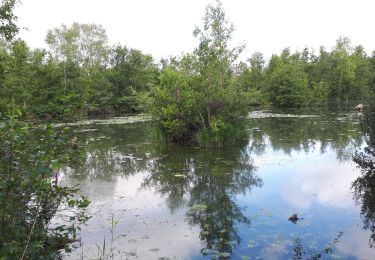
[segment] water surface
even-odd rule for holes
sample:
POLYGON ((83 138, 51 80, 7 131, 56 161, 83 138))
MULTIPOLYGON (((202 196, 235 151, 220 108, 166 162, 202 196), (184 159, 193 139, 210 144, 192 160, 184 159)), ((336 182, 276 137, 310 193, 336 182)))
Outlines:
POLYGON ((361 115, 348 111, 315 111, 260 111, 250 114, 247 120, 248 141, 240 145, 217 149, 204 149, 192 146, 167 145, 154 143, 151 135, 152 125, 147 122, 132 124, 84 124, 76 128, 77 135, 87 143, 87 161, 83 168, 67 170, 64 174, 63 183, 70 185, 79 184, 82 192, 92 200, 89 210, 92 217, 82 231, 82 245, 64 258, 76 259, 83 255, 85 259, 95 258, 105 238, 108 256, 111 246, 114 259, 275 259, 292 259, 299 244, 303 259, 321 253, 322 259, 375 259, 375 250, 369 247, 370 231, 364 230, 360 212, 360 205, 356 205, 351 190, 351 184, 361 174, 351 159, 352 153, 363 146, 363 139, 359 124, 361 115), (325 254, 324 249, 342 233, 331 254, 325 254), (295 224, 287 220, 295 212, 301 219, 295 224), (117 224, 111 233, 112 216, 117 224))

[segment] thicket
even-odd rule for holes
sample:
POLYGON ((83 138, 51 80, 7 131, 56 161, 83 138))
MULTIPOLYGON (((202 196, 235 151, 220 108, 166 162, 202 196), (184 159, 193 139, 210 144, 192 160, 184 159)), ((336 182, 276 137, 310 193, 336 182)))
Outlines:
POLYGON ((64 249, 69 250, 69 244, 76 241, 80 225, 87 221, 86 208, 89 204, 89 199, 77 196, 78 188, 62 186, 60 182, 59 171, 62 167, 75 165, 83 159, 82 149, 78 147, 75 139, 68 128, 62 127, 57 129, 48 124, 42 124, 21 120, 21 114, 18 110, 17 113, 10 115, 0 128, 0 254, 0 259, 56 259, 59 250, 64 249))
MULTIPOLYGON (((83 158, 83 151, 70 129, 64 126, 58 128, 46 123, 42 123, 24 114, 16 106, 21 106, 27 109, 31 98, 37 99, 49 94, 58 86, 53 85, 54 81, 46 82, 37 77, 36 72, 43 74, 47 67, 41 67, 37 61, 41 61, 41 52, 33 52, 33 62, 26 62, 28 57, 26 45, 21 41, 8 43, 19 29, 14 25, 17 17, 13 15, 13 10, 16 0, 5 0, 0 7, 0 34, 4 39, 3 46, 11 46, 11 55, 3 49, 1 53, 1 89, 2 97, 1 101, 2 109, 6 110, 0 123, 0 259, 59 259, 59 250, 70 250, 69 244, 76 241, 80 225, 88 220, 86 209, 90 202, 87 198, 79 196, 77 187, 62 186, 59 174, 62 168, 79 164, 83 158), (40 94, 26 87, 35 82, 42 83, 39 87, 48 86, 50 82, 54 88, 40 94)), ((60 112, 63 118, 74 114, 74 110, 64 107, 64 113, 60 112)), ((54 67, 50 70, 55 72, 54 67)))

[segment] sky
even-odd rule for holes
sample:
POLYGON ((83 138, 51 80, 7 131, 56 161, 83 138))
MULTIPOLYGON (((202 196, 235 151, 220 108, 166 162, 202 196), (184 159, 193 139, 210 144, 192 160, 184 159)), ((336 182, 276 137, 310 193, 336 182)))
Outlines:
MULTIPOLYGON (((47 30, 58 27, 62 24, 70 25, 74 22, 101 24, 106 30, 110 44, 119 44, 138 49, 147 54, 151 54, 156 60, 190 52, 197 46, 197 41, 192 34, 195 27, 202 25, 205 7, 214 0, 58 0, 21 0, 21 4, 16 8, 16 14, 19 18, 18 25, 26 28, 18 35, 34 48, 46 48, 45 39, 47 30)), ((269 57, 285 48, 290 47, 292 51, 301 50, 306 46, 318 50, 320 46, 325 46, 328 50, 332 48, 338 38, 342 36, 349 37, 354 45, 362 45, 369 54, 375 49, 374 27, 375 23, 375 0, 222 0, 223 7, 229 20, 234 26, 236 30, 233 34, 233 47, 243 44, 247 46, 240 59, 245 60, 255 52, 260 52, 269 57)))

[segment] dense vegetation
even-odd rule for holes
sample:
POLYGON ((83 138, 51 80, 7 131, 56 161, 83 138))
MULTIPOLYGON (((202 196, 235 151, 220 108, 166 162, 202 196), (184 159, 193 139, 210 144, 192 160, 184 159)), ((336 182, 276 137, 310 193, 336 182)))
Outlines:
POLYGON ((82 158, 82 150, 77 146, 75 138, 69 134, 69 129, 62 127, 55 130, 51 125, 28 122, 19 119, 22 114, 18 113, 9 117, 0 128, 0 244, 0 259, 56 259, 59 250, 64 248, 69 250, 68 244, 76 240, 79 225, 85 222, 88 218, 85 212, 89 202, 85 197, 80 198, 76 196, 77 188, 73 187, 65 187, 60 185, 59 171, 62 167, 76 165, 82 158))
MULTIPOLYGON (((19 106, 28 109, 31 100, 45 102, 44 97, 52 94, 55 88, 39 94, 34 91, 40 91, 55 83, 38 77, 47 71, 52 73, 58 71, 53 67, 47 67, 41 66, 43 53, 36 51, 30 57, 26 45, 21 41, 9 42, 18 29, 15 25, 16 17, 12 14, 15 4, 15 0, 4 1, 0 9, 0 34, 4 39, 3 46, 11 46, 10 54, 5 47, 1 51, 1 91, 2 95, 1 104, 5 112, 0 127, 0 259, 59 259, 59 250, 64 249, 69 250, 69 244, 76 241, 79 225, 87 221, 86 208, 89 204, 88 198, 78 196, 76 187, 61 186, 59 174, 63 168, 79 164, 83 159, 82 149, 68 127, 54 127, 49 124, 40 124, 39 120, 34 120, 14 106, 19 106), (25 87, 31 85, 37 89, 25 87), (33 57, 32 62, 27 59, 33 57)), ((67 116, 75 113, 66 106, 63 113, 67 116)), ((46 103, 46 110, 51 109, 51 103, 46 103)), ((37 109, 42 108, 41 102, 37 109)), ((41 110, 33 110, 39 113, 41 110)))
MULTIPOLYGON (((195 36, 201 41, 193 53, 157 62, 149 54, 144 54, 139 50, 122 46, 109 46, 105 30, 101 25, 75 23, 70 26, 63 25, 48 31, 46 37, 47 49, 32 49, 21 39, 6 41, 18 31, 5 8, 16 1, 5 1, 0 11, 11 22, 4 22, 0 30, 4 32, 0 46, 0 112, 4 115, 11 105, 21 107, 38 118, 51 118, 61 120, 67 109, 75 108, 80 111, 79 115, 135 113, 149 111, 153 99, 161 95, 160 91, 167 88, 171 91, 179 91, 180 109, 188 109, 189 113, 184 113, 184 117, 192 117, 190 106, 210 108, 199 122, 200 126, 195 126, 198 119, 191 120, 192 124, 183 126, 177 125, 173 128, 206 128, 211 126, 211 113, 229 102, 235 103, 239 100, 225 100, 227 91, 235 91, 236 97, 250 105, 267 105, 287 107, 322 105, 330 101, 341 102, 363 101, 375 87, 375 52, 369 57, 361 46, 352 46, 348 38, 339 38, 333 50, 326 50, 323 46, 317 53, 307 48, 301 51, 291 52, 288 48, 266 61, 261 53, 255 53, 245 62, 235 62, 243 47, 230 49, 230 39, 233 28, 226 20, 220 4, 221 13, 211 13, 218 16, 205 17, 203 30, 195 30, 195 36), (202 96, 196 96, 198 89, 204 89, 207 93, 202 96), (214 21, 219 23, 217 28, 212 27, 214 21)), ((172 138, 179 139, 189 138, 189 133, 180 133, 172 138)), ((235 113, 232 106, 226 104, 225 109, 235 113)), ((174 96, 169 109, 173 109, 171 104, 178 105, 174 96)), ((217 122, 218 118, 212 115, 213 124, 217 122)), ((168 100, 157 100, 157 104, 168 100)))
POLYGON ((246 92, 241 90, 234 81, 234 74, 233 67, 242 47, 230 48, 230 41, 233 28, 226 19, 225 14, 219 2, 216 6, 209 5, 206 10, 203 29, 197 28, 193 33, 199 40, 199 44, 192 54, 186 55, 173 64, 166 65, 161 72, 159 86, 155 90, 155 96, 153 106, 154 116, 157 120, 157 124, 164 138, 181 143, 189 142, 195 139, 201 145, 209 147, 220 146, 237 141, 241 138, 242 119, 248 114, 248 108, 246 100, 246 92))

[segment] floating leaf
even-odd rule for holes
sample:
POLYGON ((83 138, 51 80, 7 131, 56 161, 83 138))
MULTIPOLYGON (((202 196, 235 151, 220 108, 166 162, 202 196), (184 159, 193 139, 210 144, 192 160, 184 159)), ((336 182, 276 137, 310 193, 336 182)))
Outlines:
POLYGON ((193 211, 205 211, 207 209, 207 205, 201 204, 196 204, 192 206, 191 209, 193 211))
POLYGON ((249 240, 247 246, 249 247, 247 248, 252 248, 258 246, 258 243, 254 240, 249 240))

